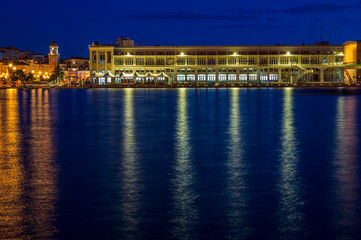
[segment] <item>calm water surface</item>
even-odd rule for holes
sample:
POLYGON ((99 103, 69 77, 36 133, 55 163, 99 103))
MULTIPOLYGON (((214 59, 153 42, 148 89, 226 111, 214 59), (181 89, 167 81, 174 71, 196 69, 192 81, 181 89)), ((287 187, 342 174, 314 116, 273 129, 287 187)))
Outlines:
POLYGON ((361 136, 361 95, 344 95, 335 90, 268 89, 86 89, 17 90, 0 90, 0 239, 361 239, 361 168, 360 142, 361 136))

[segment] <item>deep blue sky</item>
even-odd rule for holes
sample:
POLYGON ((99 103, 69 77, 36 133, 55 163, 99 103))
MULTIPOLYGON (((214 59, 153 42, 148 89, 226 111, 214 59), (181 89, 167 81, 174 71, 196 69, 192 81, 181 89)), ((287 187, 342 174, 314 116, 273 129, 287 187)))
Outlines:
POLYGON ((123 1, 119 0, 85 1, 66 0, 58 1, 25 1, 13 0, 3 2, 0 18, 2 23, 0 38, 0 46, 15 46, 22 50, 28 49, 41 53, 47 54, 50 42, 54 40, 58 43, 62 57, 81 56, 88 57, 88 45, 95 41, 102 43, 113 43, 118 36, 131 37, 140 45, 230 45, 253 44, 293 44, 312 43, 321 39, 321 27, 323 36, 333 44, 340 44, 349 40, 356 40, 361 38, 361 0, 339 1, 322 0, 318 1, 306 0, 283 0, 275 1, 255 0, 251 1, 235 0, 225 0, 213 2, 204 0, 198 1, 193 0, 171 1, 167 0, 153 1, 123 1))

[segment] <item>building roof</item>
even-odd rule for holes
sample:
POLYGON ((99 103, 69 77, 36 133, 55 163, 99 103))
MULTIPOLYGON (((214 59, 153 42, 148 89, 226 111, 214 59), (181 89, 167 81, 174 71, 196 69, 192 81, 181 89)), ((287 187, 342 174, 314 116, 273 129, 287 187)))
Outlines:
POLYGON ((55 41, 53 40, 50 45, 50 47, 57 47, 57 45, 55 41))

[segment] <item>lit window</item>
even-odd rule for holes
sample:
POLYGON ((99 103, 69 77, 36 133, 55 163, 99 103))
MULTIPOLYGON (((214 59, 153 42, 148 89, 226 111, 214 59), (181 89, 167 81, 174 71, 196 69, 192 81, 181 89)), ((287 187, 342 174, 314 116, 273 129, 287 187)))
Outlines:
POLYGON ((260 79, 262 82, 267 82, 268 78, 268 76, 266 75, 262 75, 261 74, 260 79))
POLYGON ((209 74, 208 77, 208 81, 211 82, 215 82, 216 78, 216 75, 214 74, 209 74))
POLYGON ((276 74, 270 74, 269 76, 269 80, 272 81, 278 81, 278 75, 276 74))
POLYGON ((209 58, 208 61, 208 65, 216 65, 216 59, 214 58, 209 58))
POLYGON ((157 59, 156 62, 157 60, 157 65, 165 65, 165 59, 157 59))
POLYGON ((288 64, 288 58, 281 58, 280 61, 281 64, 288 64))
POLYGON ((191 74, 187 75, 187 81, 191 81, 189 82, 195 81, 195 75, 191 74))
POLYGON ((133 59, 131 58, 126 58, 125 61, 125 65, 133 65, 133 59))
POLYGON ((242 82, 246 82, 247 80, 247 74, 240 74, 240 81, 242 82))
POLYGON ((226 58, 219 58, 218 61, 218 65, 226 65, 226 58))
POLYGON ((249 80, 252 81, 257 81, 257 74, 249 74, 249 80))
POLYGON ((199 74, 198 77, 198 81, 202 82, 206 81, 206 75, 204 74, 199 74))
POLYGON ((237 58, 233 57, 232 57, 228 59, 228 64, 231 65, 236 65, 237 61, 237 58))
POLYGON ((185 58, 178 58, 177 61, 177 65, 185 65, 185 58))
POLYGON ((206 65, 206 59, 204 58, 198 58, 198 65, 206 65))
POLYGON ((247 58, 240 58, 240 60, 239 64, 242 65, 247 65, 247 58))
POLYGON ((227 79, 227 75, 225 74, 219 74, 219 81, 222 82, 226 81, 227 79))
POLYGON ((185 80, 185 75, 181 74, 182 75, 177 75, 177 81, 180 82, 184 82, 185 80))
POLYGON ((195 65, 195 59, 193 58, 188 58, 187 60, 187 64, 190 65, 195 65))
POLYGON ((229 74, 228 76, 228 80, 231 81, 236 81, 236 74, 229 74))

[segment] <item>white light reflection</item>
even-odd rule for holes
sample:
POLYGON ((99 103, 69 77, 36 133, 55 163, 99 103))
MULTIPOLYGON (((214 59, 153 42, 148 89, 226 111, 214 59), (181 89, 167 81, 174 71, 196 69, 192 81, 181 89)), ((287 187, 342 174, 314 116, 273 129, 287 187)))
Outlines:
POLYGON ((282 119, 280 165, 280 177, 278 186, 280 194, 279 209, 279 234, 281 239, 304 239, 307 235, 307 231, 304 226, 304 215, 302 212, 302 207, 304 203, 302 199, 302 190, 301 182, 299 178, 298 168, 299 152, 297 145, 296 132, 294 125, 293 100, 293 89, 289 88, 284 89, 284 95, 282 119))
POLYGON ((242 122, 240 110, 239 97, 239 88, 233 88, 231 92, 231 98, 229 132, 229 137, 230 137, 228 145, 229 150, 227 163, 228 173, 227 185, 228 203, 229 208, 228 210, 229 228, 230 226, 229 235, 230 239, 246 239, 249 234, 250 230, 246 225, 245 207, 247 206, 247 202, 245 196, 246 185, 245 180, 245 175, 247 174, 247 170, 243 161, 243 154, 244 150, 242 136, 241 122, 242 122))
MULTIPOLYGON (((357 104, 357 100, 355 96, 340 96, 338 99, 336 125, 336 139, 335 158, 334 162, 336 169, 335 175, 336 183, 337 209, 339 209, 336 225, 343 226, 344 235, 353 234, 359 227, 357 223, 357 218, 359 214, 359 207, 357 206, 358 194, 358 162, 359 158, 358 151, 358 144, 357 113, 358 109, 357 104)), ((349 239, 344 236, 343 236, 344 239, 349 239)))
POLYGON ((124 99, 124 107, 123 111, 124 116, 123 123, 124 128, 123 133, 124 138, 123 141, 123 158, 122 167, 123 171, 122 176, 122 191, 123 196, 121 209, 123 214, 123 220, 125 225, 126 239, 136 239, 137 237, 140 219, 139 218, 139 205, 140 193, 139 174, 140 170, 135 140, 134 107, 133 103, 134 97, 133 89, 126 89, 124 99))
POLYGON ((177 113, 175 149, 176 153, 176 161, 173 172, 172 186, 173 202, 173 207, 172 212, 173 218, 171 221, 172 225, 171 230, 172 239, 194 239, 193 233, 198 217, 198 212, 194 205, 197 197, 193 187, 195 180, 194 168, 191 157, 191 151, 190 136, 188 124, 187 107, 187 89, 178 89, 178 96, 177 113))

